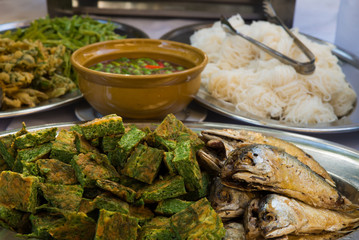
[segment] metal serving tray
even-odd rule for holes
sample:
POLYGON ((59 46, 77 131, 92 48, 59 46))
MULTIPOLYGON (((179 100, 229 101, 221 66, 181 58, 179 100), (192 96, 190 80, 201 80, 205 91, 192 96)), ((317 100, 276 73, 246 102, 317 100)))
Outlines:
MULTIPOLYGON (((359 151, 328 141, 295 133, 291 133, 279 130, 250 126, 246 126, 234 124, 228 124, 204 122, 202 123, 185 123, 185 125, 199 134, 201 130, 212 129, 221 129, 226 128, 241 129, 258 132, 285 140, 294 144, 309 154, 325 168, 331 175, 336 182, 340 192, 347 197, 354 203, 359 204, 359 151)), ((58 129, 67 129, 81 122, 73 122, 75 123, 51 124, 27 128, 29 131, 33 131, 46 128, 54 127, 58 127, 58 129)), ((5 229, 0 229, 0 239, 15 240, 19 240, 22 238, 16 238, 14 233, 5 229)), ((133 124, 141 128, 148 127, 154 129, 160 122, 131 122, 126 125, 133 124)), ((339 239, 343 240, 359 239, 359 230, 358 230, 339 239)), ((12 130, 0 133, 0 137, 9 134, 15 133, 18 130, 12 130)))

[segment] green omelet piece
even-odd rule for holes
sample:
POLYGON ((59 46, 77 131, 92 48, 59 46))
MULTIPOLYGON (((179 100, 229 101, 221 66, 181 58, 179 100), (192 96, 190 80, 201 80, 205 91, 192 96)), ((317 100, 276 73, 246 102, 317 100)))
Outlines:
POLYGON ((206 198, 202 198, 189 206, 185 209, 177 213, 170 218, 171 222, 171 226, 174 232, 182 239, 194 240, 205 239, 222 239, 225 235, 225 229, 222 222, 221 218, 217 214, 211 206, 210 202, 206 198))
POLYGON ((157 175, 163 158, 163 151, 156 148, 149 147, 145 145, 140 144, 133 152, 128 159, 127 162, 121 172, 125 175, 146 183, 151 184, 157 175))
POLYGON ((14 170, 18 172, 25 172, 29 173, 33 175, 37 175, 37 171, 38 170, 34 169, 34 164, 36 160, 44 158, 48 158, 49 155, 52 148, 52 144, 50 141, 49 143, 45 143, 41 145, 38 145, 32 148, 29 148, 18 150, 17 155, 14 166, 14 170))
POLYGON ((0 203, 8 207, 16 209, 21 211, 28 212, 34 212, 38 204, 38 193, 39 179, 34 176, 25 176, 19 173, 8 171, 4 171, 0 173, 0 203))
POLYGON ((75 143, 75 136, 74 132, 65 130, 61 130, 56 137, 55 141, 53 143, 52 149, 50 154, 50 158, 57 159, 66 163, 70 163, 71 159, 73 158, 73 156, 77 154, 77 149, 75 143))
POLYGON ((196 133, 184 125, 181 121, 176 118, 174 114, 168 114, 157 128, 153 132, 154 137, 153 137, 158 144, 163 146, 168 151, 174 150, 176 147, 178 142, 189 140, 196 151, 204 145, 203 141, 200 139, 196 133))
POLYGON ((123 200, 124 200, 129 203, 133 203, 135 201, 136 191, 130 188, 113 181, 102 179, 98 179, 100 180, 96 180, 96 185, 102 189, 103 189, 110 192, 118 197, 123 200))
POLYGON ((92 218, 88 217, 85 213, 81 212, 68 211, 52 208, 48 211, 44 210, 39 213, 34 214, 30 216, 30 218, 33 228, 33 233, 27 237, 35 237, 41 239, 50 239, 73 240, 93 240, 95 235, 96 222, 92 218))
POLYGON ((175 233, 171 228, 170 219, 166 217, 158 216, 156 217, 155 217, 150 221, 146 223, 142 227, 139 235, 138 240, 173 240, 177 239, 179 240, 181 239, 177 237, 175 233))
POLYGON ((24 220, 26 220, 26 218, 24 212, 16 210, 12 208, 6 206, 2 204, 0 204, 0 226, 11 230, 13 231, 22 232, 22 225, 24 224, 24 220))
POLYGON ((77 155, 72 159, 71 164, 75 171, 78 180, 83 187, 95 187, 96 180, 101 179, 115 180, 115 181, 119 179, 119 175, 115 168, 111 165, 106 155, 102 154, 93 153, 89 152, 91 153, 77 155))
POLYGON ((18 149, 30 148, 39 145, 55 140, 57 130, 56 126, 52 128, 47 128, 36 131, 30 132, 20 136, 16 137, 14 142, 14 146, 18 149))
POLYGON ((147 134, 143 131, 134 126, 131 126, 131 127, 122 137, 119 141, 115 149, 109 153, 109 157, 113 165, 120 168, 121 169, 125 166, 128 157, 134 148, 138 146, 141 141, 145 138, 147 134))
POLYGON ((137 238, 140 227, 137 219, 126 214, 118 212, 108 211, 101 208, 99 218, 97 222, 96 233, 95 240, 107 240, 111 239, 132 240, 136 240, 137 238))
POLYGON ((159 202, 155 210, 155 213, 162 215, 170 216, 176 213, 181 211, 186 208, 194 202, 182 200, 180 199, 174 198, 172 199, 167 199, 159 202))
POLYGON ((42 192, 44 197, 50 204, 52 206, 60 209, 76 211, 78 210, 82 199, 83 192, 83 188, 79 185, 67 185, 47 183, 41 183, 40 188, 42 192))
POLYGON ((128 214, 130 211, 130 206, 128 203, 121 200, 113 195, 106 193, 105 193, 97 196, 94 200, 95 207, 99 209, 104 209, 108 211, 120 212, 126 214, 128 214))
POLYGON ((0 170, 6 170, 13 169, 13 166, 15 161, 15 157, 16 151, 13 147, 13 143, 15 139, 16 136, 14 134, 10 134, 2 137, 0 137, 0 170))
POLYGON ((186 191, 183 177, 177 175, 173 177, 168 177, 164 179, 159 179, 154 182, 154 183, 143 188, 137 192, 137 198, 141 198, 142 199, 147 203, 159 202, 166 199, 173 198, 186 194, 186 191))
POLYGON ((101 147, 103 152, 108 152, 112 151, 117 147, 118 143, 122 137, 123 135, 124 134, 119 134, 117 135, 113 135, 105 136, 102 138, 101 147))
POLYGON ((172 161, 178 172, 185 180, 186 188, 190 191, 194 191, 202 187, 202 177, 200 168, 196 158, 196 153, 192 146, 190 141, 184 141, 179 143, 174 152, 174 158, 172 161))
POLYGON ((39 172, 39 175, 45 178, 45 181, 50 183, 57 184, 62 184, 69 185, 78 183, 74 170, 70 164, 67 164, 59 160, 55 159, 40 159, 36 161, 37 168, 39 172))
POLYGON ((116 115, 117 114, 112 114, 106 116, 89 121, 80 125, 83 135, 87 140, 96 139, 109 135, 113 135, 122 134, 126 131, 125 130, 122 119, 121 117, 116 115))

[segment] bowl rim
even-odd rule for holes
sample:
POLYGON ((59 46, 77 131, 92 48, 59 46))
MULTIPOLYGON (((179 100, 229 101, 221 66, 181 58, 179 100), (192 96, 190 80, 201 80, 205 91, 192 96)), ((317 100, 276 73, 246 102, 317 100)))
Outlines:
POLYGON ((116 81, 112 81, 106 78, 112 78, 112 79, 119 78, 125 80, 131 80, 131 85, 142 85, 146 82, 151 81, 151 86, 158 86, 171 85, 174 83, 180 83, 192 80, 190 78, 186 78, 179 82, 179 77, 182 75, 195 74, 196 72, 200 73, 208 63, 208 57, 206 53, 200 49, 185 43, 178 42, 170 40, 155 39, 133 38, 128 39, 123 39, 109 40, 95 43, 84 46, 80 48, 73 52, 70 59, 72 64, 76 71, 85 72, 92 74, 98 78, 87 79, 87 81, 95 82, 95 83, 103 85, 113 85, 121 86, 125 83, 118 82, 118 79, 116 81), (173 45, 180 48, 184 48, 194 52, 202 57, 200 63, 190 68, 180 71, 172 73, 166 74, 137 75, 110 73, 99 71, 93 70, 83 65, 78 62, 77 57, 89 49, 98 47, 102 45, 110 44, 123 43, 130 43, 134 43, 138 42, 151 43, 157 43, 157 45, 162 45, 166 46, 173 45))

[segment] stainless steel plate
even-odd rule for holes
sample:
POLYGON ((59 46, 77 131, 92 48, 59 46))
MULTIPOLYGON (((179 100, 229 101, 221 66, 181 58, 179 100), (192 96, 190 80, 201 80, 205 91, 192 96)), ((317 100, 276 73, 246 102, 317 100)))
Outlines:
MULTIPOLYGON (((27 107, 5 110, 7 111, 0 111, 0 118, 17 117, 49 110, 51 110, 75 102, 83 97, 82 93, 78 89, 60 97, 47 100, 42 102, 36 106, 31 108, 27 107)), ((120 35, 124 35, 128 38, 150 38, 147 34, 140 30, 132 26, 114 21, 111 20, 116 26, 115 32, 120 35)), ((19 21, 2 24, 0 24, 0 34, 5 32, 9 30, 12 31, 18 28, 25 28, 30 25, 31 21, 19 21)), ((109 21, 105 18, 94 17, 98 21, 104 23, 109 21)))
MULTIPOLYGON (((359 131, 359 108, 357 105, 348 117, 346 116, 336 121, 330 123, 303 125, 298 125, 270 119, 258 117, 248 112, 236 110, 233 104, 215 98, 202 87, 201 87, 195 99, 197 101, 205 107, 220 114, 240 121, 249 123, 254 125, 270 127, 279 129, 299 132, 316 133, 334 133, 355 131, 359 131)), ((333 54, 339 58, 341 67, 346 76, 346 80, 350 83, 354 90, 359 94, 359 60, 353 55, 337 47, 333 48, 333 54)), ((173 30, 163 35, 161 39, 171 40, 190 44, 190 36, 196 31, 200 29, 210 27, 211 24, 206 23, 204 24, 198 24, 181 27, 173 30)), ((320 43, 325 43, 325 41, 306 35, 309 38, 320 43)))
MULTIPOLYGON (((327 141, 295 133, 291 133, 283 131, 266 128, 239 125, 235 124, 228 124, 203 122, 204 123, 185 123, 186 126, 199 133, 201 130, 210 129, 221 129, 225 128, 242 129, 259 132, 268 135, 283 139, 296 145, 312 156, 330 173, 337 184, 339 191, 353 202, 359 205, 359 151, 327 141)), ((29 131, 33 131, 51 127, 57 127, 60 129, 68 129, 76 123, 66 123, 62 124, 53 124, 27 128, 29 131)), ((2 229, 0 232, 0 239, 19 240, 21 238, 16 238, 14 234, 8 230, 2 229)), ((136 123, 132 122, 130 124, 134 124, 141 128, 146 127, 155 128, 159 122, 136 123)), ((358 230, 348 235, 340 238, 342 240, 359 239, 359 230, 358 230)), ((0 137, 4 135, 17 132, 13 130, 0 133, 0 137)))

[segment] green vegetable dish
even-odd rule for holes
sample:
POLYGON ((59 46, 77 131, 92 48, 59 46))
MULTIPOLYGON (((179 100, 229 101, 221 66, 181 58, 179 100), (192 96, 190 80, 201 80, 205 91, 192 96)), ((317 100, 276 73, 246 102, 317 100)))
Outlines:
POLYGON ((0 137, 0 226, 16 232, 18 237, 42 239, 108 240, 119 239, 147 240, 190 239, 223 239, 226 232, 221 218, 212 207, 209 201, 210 174, 201 168, 196 158, 196 151, 203 147, 204 143, 195 132, 188 128, 171 113, 161 123, 152 129, 123 124, 121 117, 114 114, 73 126, 69 129, 46 128, 29 132, 25 126, 18 132, 0 137))
POLYGON ((121 74, 136 75, 142 75, 163 74, 167 74, 184 70, 186 69, 182 66, 167 61, 161 60, 156 60, 149 58, 132 58, 122 57, 114 60, 104 61, 88 67, 93 70, 111 73, 121 74))

